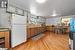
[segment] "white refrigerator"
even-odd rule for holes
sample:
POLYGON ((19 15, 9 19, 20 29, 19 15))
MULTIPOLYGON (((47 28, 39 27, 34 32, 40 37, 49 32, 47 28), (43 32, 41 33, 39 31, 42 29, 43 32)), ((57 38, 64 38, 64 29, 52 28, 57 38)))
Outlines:
POLYGON ((22 43, 26 42, 27 36, 26 21, 27 20, 25 16, 18 15, 14 14, 12 14, 11 23, 11 46, 12 48, 16 46, 21 44, 22 43))

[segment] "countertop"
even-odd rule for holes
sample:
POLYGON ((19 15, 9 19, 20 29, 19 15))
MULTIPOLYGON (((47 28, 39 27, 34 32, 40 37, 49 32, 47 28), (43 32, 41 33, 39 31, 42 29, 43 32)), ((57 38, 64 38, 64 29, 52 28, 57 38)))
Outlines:
MULTIPOLYGON (((10 30, 7 28, 0 28, 0 32, 5 32, 10 30)), ((4 34, 0 34, 0 38, 4 38, 5 37, 4 34)))
POLYGON ((9 28, 0 28, 0 32, 9 31, 9 28))

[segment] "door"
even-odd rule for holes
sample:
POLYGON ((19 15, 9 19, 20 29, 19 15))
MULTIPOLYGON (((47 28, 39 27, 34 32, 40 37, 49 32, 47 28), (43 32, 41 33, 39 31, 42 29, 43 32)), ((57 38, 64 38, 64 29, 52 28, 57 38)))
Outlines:
POLYGON ((14 25, 12 26, 11 37, 11 47, 14 47, 26 41, 27 38, 26 35, 27 37, 26 32, 27 34, 26 30, 26 26, 24 25, 14 25))
POLYGON ((12 14, 12 24, 17 24, 26 25, 27 20, 25 16, 18 15, 12 14))

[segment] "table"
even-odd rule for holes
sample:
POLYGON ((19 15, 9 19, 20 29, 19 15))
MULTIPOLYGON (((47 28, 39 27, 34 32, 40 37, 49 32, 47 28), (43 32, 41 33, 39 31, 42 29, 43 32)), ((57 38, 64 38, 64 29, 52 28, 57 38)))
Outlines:
POLYGON ((65 27, 55 27, 54 29, 56 34, 57 33, 58 34, 59 33, 63 34, 66 33, 67 28, 65 27))

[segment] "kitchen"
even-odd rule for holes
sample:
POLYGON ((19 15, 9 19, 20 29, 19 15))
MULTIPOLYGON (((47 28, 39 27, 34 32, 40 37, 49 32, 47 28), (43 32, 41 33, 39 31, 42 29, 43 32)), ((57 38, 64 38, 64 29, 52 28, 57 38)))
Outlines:
MULTIPOLYGON (((11 48, 11 47, 13 48, 13 47, 15 47, 21 44, 22 43, 26 42, 27 40, 25 41, 25 37, 27 39, 27 38, 29 39, 32 38, 35 41, 39 40, 40 38, 42 38, 43 36, 46 36, 44 34, 41 33, 47 32, 46 31, 53 32, 54 31, 52 25, 54 25, 56 27, 59 22, 61 24, 61 23, 65 23, 66 20, 68 20, 68 22, 67 22, 68 24, 67 25, 65 24, 65 26, 69 26, 69 23, 68 23, 70 19, 69 19, 69 17, 68 18, 62 18, 62 20, 61 20, 61 17, 56 18, 54 17, 54 18, 44 18, 44 17, 40 17, 40 16, 34 16, 34 15, 28 14, 28 17, 26 18, 26 17, 22 17, 22 16, 18 15, 17 14, 15 15, 15 14, 12 14, 12 18, 11 16, 10 13, 6 13, 6 15, 5 15, 5 13, 2 13, 3 16, 1 16, 1 18, 0 18, 2 22, 0 24, 3 25, 1 27, 2 28, 1 31, 3 28, 6 29, 6 31, 5 34, 7 37, 5 37, 6 38, 8 37, 8 40, 6 39, 6 41, 5 42, 7 42, 8 41, 9 43, 5 43, 5 48, 11 48), (23 22, 23 21, 26 21, 25 23, 27 23, 27 26, 26 26, 27 28, 26 29, 21 29, 19 28, 20 26, 19 27, 16 26, 16 27, 13 27, 13 23, 15 21, 21 22, 21 21, 23 22), (25 31, 26 30, 27 33, 26 33, 26 36, 23 37, 24 34, 25 34, 25 33, 23 34, 23 35, 21 34, 21 32, 23 32, 23 31, 21 31, 21 30, 24 30, 25 31), (20 41, 20 42, 15 44, 15 42, 18 42, 17 40, 20 40, 21 37, 22 41, 20 41), (17 28, 19 28, 18 30, 18 33, 16 32, 15 34, 13 32, 18 29, 17 28), (52 20, 56 20, 52 22, 52 20), (6 34, 6 32, 8 32, 8 34, 6 34), (22 20, 19 19, 23 18, 22 20), (23 20, 23 19, 25 19, 25 20, 23 20), (27 18, 28 20, 26 20, 27 18), (10 24, 8 25, 8 23, 10 24), (8 28, 7 30, 6 28, 8 28), (14 28, 14 30, 12 28, 14 28), (12 35, 11 33, 13 33, 12 35), (38 36, 39 34, 40 36, 38 36), (11 40, 10 38, 12 38, 11 40), (17 20, 20 20, 20 21, 17 20), (7 19, 9 19, 7 20, 7 19), (12 25, 11 24, 12 23, 12 25), (11 27, 12 26, 12 28, 11 27), (18 27, 16 28, 16 27, 18 27), (3 14, 4 14, 4 15, 3 14), (8 15, 7 15, 8 14, 8 15), (6 15, 7 15, 7 16, 6 15), (8 17, 8 18, 7 18, 8 17), (12 19, 12 20, 11 20, 12 19), (23 21, 22 20, 23 20, 23 21), (58 21, 58 22, 57 22, 58 21), (28 22, 28 23, 27 22, 28 22), (10 27, 9 26, 10 26, 10 27), (20 29, 20 30, 19 30, 20 29), (11 32, 10 32, 11 31, 11 32), (13 32, 12 32, 13 31, 13 32), (21 32, 20 32, 21 31, 21 32), (19 34, 20 33, 20 34, 19 34), (17 35, 17 36, 16 36, 17 35), (22 36, 21 36, 22 35, 22 36), (18 37, 19 36, 19 37, 18 37), (17 38, 18 37, 18 38, 17 38), (23 38, 22 38, 23 37, 23 38), (39 38, 38 38, 39 37, 39 38), (17 39, 16 39, 17 38, 17 39), (13 39, 13 40, 12 40, 13 39)), ((57 34, 57 32, 55 32, 54 34, 57 34)), ((58 35, 60 34, 60 32, 58 32, 59 33, 58 35)), ((2 12, 5 11, 3 10, 2 12)), ((5 31, 4 29, 3 32, 5 31)), ((14 24, 16 24, 16 22, 14 24)), ((2 33, 0 32, 0 34, 2 33)), ((17 24, 18 25, 19 23, 17 24)), ((57 29, 54 29, 57 30, 57 29)), ((62 35, 64 35, 62 34, 62 35)), ((21 26, 22 27, 22 26, 21 26)), ((24 27, 23 27, 24 28, 24 27)), ((3 33, 2 34, 3 34, 3 33)), ((65 34, 65 33, 64 33, 65 34)), ((2 36, 2 35, 1 35, 2 36)))
MULTIPOLYGON (((53 10, 53 12, 52 16, 50 12, 50 14, 50 16, 46 16, 49 15, 48 10, 46 11, 48 14, 44 14, 43 10, 42 12, 43 12, 43 16, 42 14, 38 9, 39 13, 36 14, 34 10, 37 10, 34 8, 35 6, 30 8, 30 11, 26 9, 23 6, 25 6, 27 3, 24 5, 23 5, 25 3, 23 2, 21 0, 18 1, 19 2, 21 1, 23 3, 23 4, 21 4, 17 3, 17 2, 17 0, 15 2, 11 0, 7 3, 9 3, 7 9, 6 7, 2 8, 0 8, 0 48, 9 48, 11 50, 11 49, 14 50, 25 50, 23 49, 28 50, 32 50, 30 49, 35 50, 56 50, 54 49, 61 50, 59 49, 64 50, 68 50, 72 49, 73 50, 73 44, 71 47, 71 43, 70 41, 69 43, 69 38, 70 40, 71 41, 71 39, 69 37, 69 34, 71 30, 70 29, 71 24, 70 26, 70 21, 73 17, 74 19, 75 14, 69 14, 55 15, 56 12, 54 8, 53 10), (44 47, 41 47, 42 46, 44 47)), ((31 2, 26 1, 29 3, 31 2)), ((58 10, 60 8, 59 6, 58 10)), ((38 5, 37 8, 39 5, 38 3, 38 5)), ((43 7, 42 4, 41 6, 43 7)))

